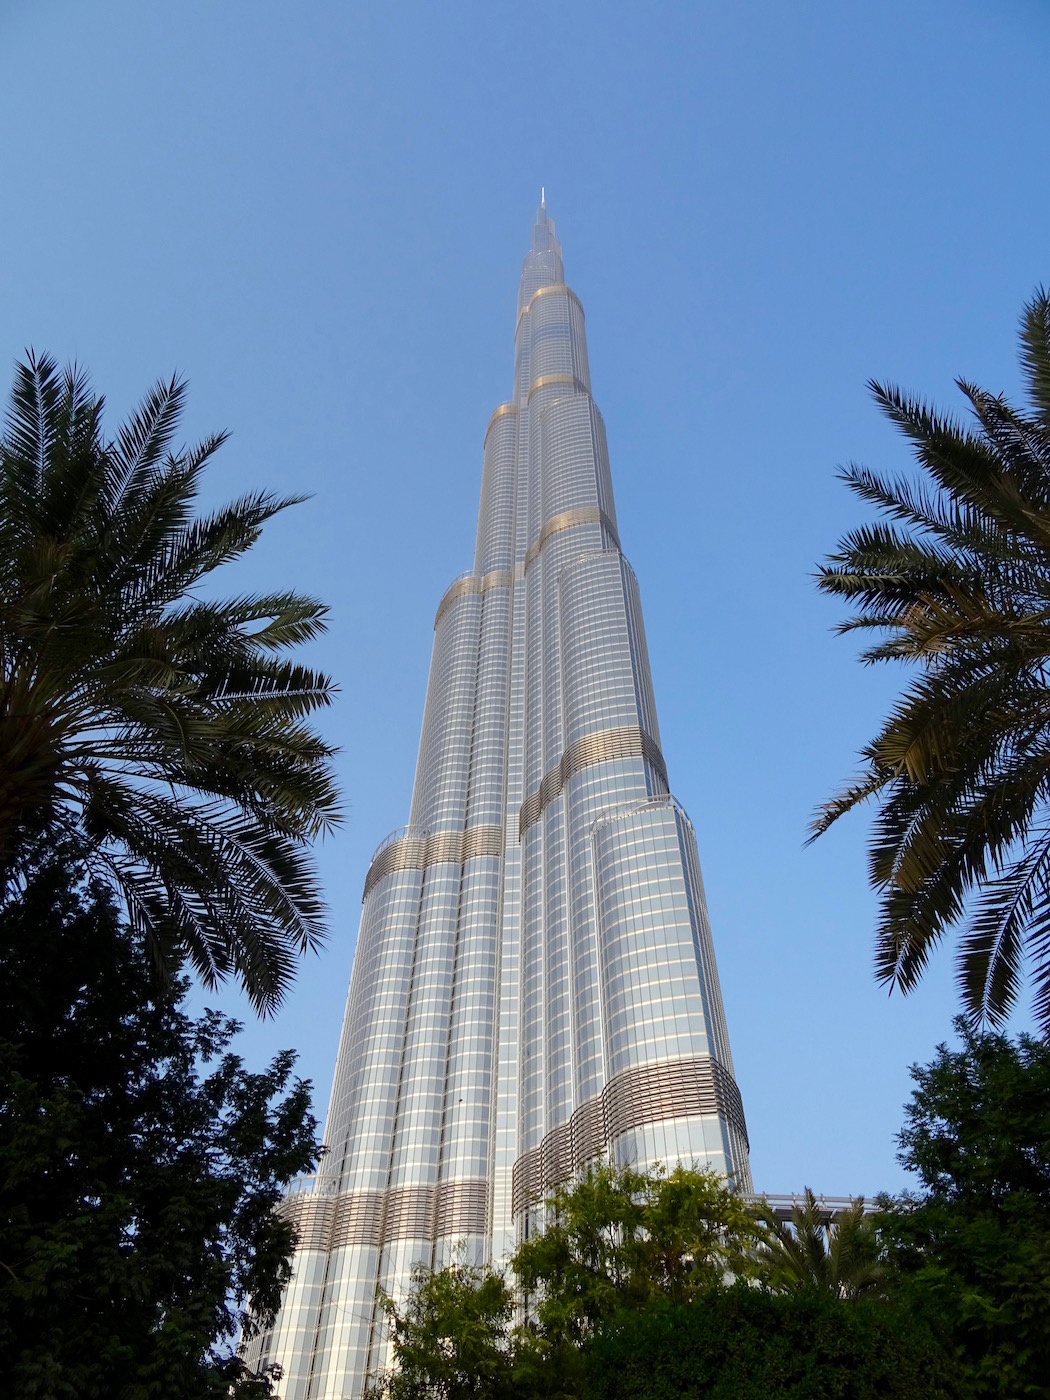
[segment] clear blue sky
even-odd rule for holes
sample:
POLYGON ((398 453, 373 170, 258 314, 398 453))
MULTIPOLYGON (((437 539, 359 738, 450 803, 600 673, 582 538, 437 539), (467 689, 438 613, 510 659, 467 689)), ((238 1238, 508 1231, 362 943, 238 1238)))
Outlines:
MULTIPOLYGON (((1049 7, 1034 0, 844 3, 444 3, 226 0, 226 4, 3 0, 0 4, 0 361, 8 367, 28 344, 89 366, 116 425, 153 379, 179 369, 192 381, 187 438, 229 427, 210 485, 216 501, 258 484, 314 497, 275 525, 229 590, 294 583, 331 603, 332 627, 312 658, 337 675, 342 695, 324 725, 338 745, 349 821, 320 854, 333 920, 328 950, 306 964, 284 1012, 242 1037, 250 1060, 294 1044, 323 1112, 330 1083, 365 874, 373 847, 407 817, 436 603, 448 581, 471 563, 484 423, 510 389, 515 287, 541 182, 564 244, 567 275, 586 306, 594 392, 607 421, 623 547, 639 575, 671 786, 696 823, 732 1041, 760 1189, 870 1192, 903 1184, 893 1145, 913 1063, 949 1034, 954 995, 948 951, 913 998, 889 998, 872 981, 873 902, 865 881, 863 816, 803 849, 810 812, 845 778, 893 692, 894 677, 860 669, 852 642, 831 637, 835 609, 815 594, 811 571, 860 511, 834 474, 848 458, 900 469, 908 456, 869 402, 864 381, 883 376, 951 404, 955 374, 1016 393, 1016 322, 1023 300, 1050 275, 1047 161, 1049 7)), ((208 1000, 245 1012, 229 991, 208 1000)))

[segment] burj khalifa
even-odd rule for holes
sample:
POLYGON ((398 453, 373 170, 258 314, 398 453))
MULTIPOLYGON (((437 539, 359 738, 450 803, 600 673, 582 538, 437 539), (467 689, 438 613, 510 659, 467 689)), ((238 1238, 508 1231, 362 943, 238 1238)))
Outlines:
POLYGON ((293 1275, 275 1326, 252 1344, 254 1364, 278 1364, 282 1400, 355 1400, 389 1362, 386 1321, 376 1293, 403 1297, 414 1265, 499 1264, 527 1231, 542 1227, 544 1191, 601 1155, 618 1164, 706 1165, 750 1190, 746 1127, 734 1075, 693 828, 669 789, 656 715, 638 586, 621 548, 603 419, 592 396, 582 304, 564 280, 561 244, 542 200, 518 287, 513 392, 487 423, 474 565, 440 599, 409 822, 380 845, 365 877, 362 916, 324 1137, 327 1149, 319 1174, 293 1191, 283 1207, 300 1231, 293 1275))

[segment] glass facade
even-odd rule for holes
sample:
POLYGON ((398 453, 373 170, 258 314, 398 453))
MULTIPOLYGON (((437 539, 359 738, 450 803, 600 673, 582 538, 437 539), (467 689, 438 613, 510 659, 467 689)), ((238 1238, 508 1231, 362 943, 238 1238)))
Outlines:
POLYGON ((637 584, 620 547, 603 420, 591 396, 583 308, 564 280, 560 244, 542 203, 519 284, 513 397, 494 411, 487 428, 474 568, 452 584, 439 605, 409 825, 379 847, 366 878, 362 918, 325 1133, 328 1150, 319 1175, 291 1194, 284 1206, 301 1234, 293 1275, 276 1326, 251 1347, 254 1362, 280 1364, 283 1400, 357 1400, 369 1379, 388 1364, 388 1340, 376 1290, 402 1296, 414 1265, 500 1262, 526 1229, 541 1226, 544 1190, 602 1152, 618 1163, 708 1164, 750 1190, 746 1130, 733 1074, 693 829, 667 788, 637 584))

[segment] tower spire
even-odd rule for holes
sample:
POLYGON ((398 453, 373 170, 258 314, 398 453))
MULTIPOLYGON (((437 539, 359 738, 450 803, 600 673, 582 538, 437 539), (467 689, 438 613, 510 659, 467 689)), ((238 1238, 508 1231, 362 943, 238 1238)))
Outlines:
POLYGON ((545 186, 541 186, 541 199, 535 214, 530 250, 524 259, 518 306, 519 311, 525 306, 533 293, 542 285, 565 282, 561 254, 561 246, 556 236, 555 221, 547 214, 545 186))

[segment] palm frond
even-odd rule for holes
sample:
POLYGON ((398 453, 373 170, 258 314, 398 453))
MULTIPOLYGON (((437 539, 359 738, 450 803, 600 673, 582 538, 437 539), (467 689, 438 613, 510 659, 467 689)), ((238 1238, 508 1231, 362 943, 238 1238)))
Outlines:
POLYGON ((139 606, 158 606, 174 602, 209 572, 240 557, 257 541, 263 525, 285 508, 300 503, 302 496, 279 497, 267 492, 250 493, 207 517, 190 519, 183 494, 221 440, 208 439, 191 460, 181 461, 168 479, 158 480, 156 493, 149 499, 123 544, 122 567, 117 576, 122 585, 134 585, 139 606))
POLYGON ((1040 930, 1050 925, 1050 833, 1043 831, 1027 846, 1020 858, 980 892, 970 927, 962 942, 959 960, 959 982, 967 1012, 975 1025, 985 1022, 1001 1027, 1018 994, 1028 933, 1038 940, 1040 930))
POLYGON ((192 603, 166 609, 163 615, 163 627, 179 637, 181 646, 196 648, 209 646, 220 636, 225 647, 235 637, 252 650, 284 650, 313 640, 325 630, 328 609, 315 599, 290 593, 249 596, 205 603, 192 603))
POLYGON ((793 1204, 788 1221, 781 1220, 767 1203, 762 1202, 754 1212, 764 1231, 754 1258, 760 1280, 774 1292, 818 1289, 842 1298, 852 1298, 880 1287, 887 1275, 875 1222, 867 1215, 862 1197, 829 1219, 826 1209, 807 1186, 802 1201, 793 1204))
POLYGON ((862 499, 885 513, 889 518, 918 530, 924 536, 933 535, 959 556, 985 555, 1002 549, 1002 533, 979 512, 942 489, 930 487, 926 482, 902 476, 885 477, 859 464, 851 463, 839 471, 839 477, 862 499))
POLYGON ((105 472, 105 457, 101 449, 100 430, 103 401, 92 392, 88 376, 73 365, 65 370, 50 416, 47 469, 39 482, 39 499, 35 515, 35 528, 58 539, 75 540, 94 514, 105 472))
POLYGON ((955 383, 969 400, 984 437, 996 454, 1000 467, 996 485, 999 493, 1013 504, 1036 531, 1036 543, 1043 546, 1046 541, 1047 509, 1050 504, 1049 483, 1044 464, 1050 438, 1041 424, 1020 414, 1002 395, 993 395, 961 377, 955 383))
POLYGON ((317 947, 324 937, 324 907, 311 863, 301 844, 274 833, 219 803, 188 804, 116 783, 101 774, 92 775, 84 816, 85 830, 96 839, 96 849, 118 874, 122 888, 135 900, 140 923, 150 944, 160 949, 173 942, 209 985, 233 972, 240 976, 257 1010, 264 1013, 275 1010, 285 995, 299 954, 317 947))
POLYGON ((185 401, 186 384, 174 374, 169 381, 158 381, 147 393, 128 422, 122 425, 109 449, 110 470, 107 474, 106 490, 103 499, 107 514, 112 517, 123 511, 133 511, 143 491, 147 489, 155 470, 169 448, 185 401))
POLYGON ((154 387, 112 443, 102 438, 102 401, 75 367, 60 375, 52 359, 33 356, 18 370, 6 435, 0 443, 0 740, 0 878, 17 868, 19 835, 28 820, 78 828, 123 894, 131 917, 157 959, 186 957, 207 982, 236 975, 262 1012, 277 1007, 299 957, 323 936, 324 913, 309 846, 341 819, 330 745, 310 726, 310 715, 332 701, 331 678, 283 655, 323 632, 327 610, 315 600, 286 590, 205 602, 186 595, 207 574, 250 549, 266 521, 299 499, 256 491, 208 515, 196 513, 201 474, 224 437, 218 434, 173 455, 171 448, 186 390, 177 376, 154 387))
POLYGON ((1050 295, 1040 287, 1031 300, 1025 305, 1021 320, 1021 359, 1030 397, 1044 427, 1050 431, 1050 295))
POLYGON ((851 611, 837 630, 877 633, 863 660, 904 662, 920 668, 863 754, 867 769, 845 792, 821 809, 813 824, 816 835, 869 795, 881 802, 869 844, 869 876, 880 897, 875 975, 906 992, 918 982, 936 945, 971 919, 960 949, 960 988, 970 1017, 1000 1023, 1013 1005, 1031 952, 1040 1025, 1050 1034, 1050 715, 1050 298, 1041 290, 1025 310, 1021 352, 1034 412, 1028 414, 965 380, 958 381, 975 418, 970 428, 891 385, 869 385, 883 411, 909 438, 919 469, 918 478, 888 477, 853 464, 842 474, 850 488, 885 518, 851 531, 820 570, 818 587, 847 601, 851 611))
POLYGON ((814 816, 806 844, 810 844, 844 814, 879 793, 891 779, 891 775, 872 772, 867 776, 856 780, 835 798, 822 805, 814 816))
POLYGON ((61 381, 55 360, 46 354, 38 355, 28 349, 26 362, 17 364, 4 436, 5 454, 18 466, 26 497, 39 494, 50 447, 55 406, 61 391, 61 381))

